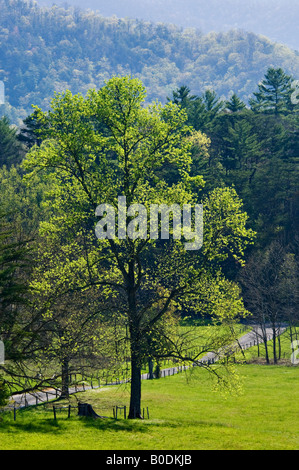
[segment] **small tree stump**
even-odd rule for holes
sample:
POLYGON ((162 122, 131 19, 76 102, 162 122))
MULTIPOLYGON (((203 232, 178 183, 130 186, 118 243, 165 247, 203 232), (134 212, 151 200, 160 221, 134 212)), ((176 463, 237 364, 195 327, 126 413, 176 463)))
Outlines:
POLYGON ((83 416, 95 418, 106 418, 102 416, 100 416, 96 413, 91 405, 87 403, 79 403, 78 406, 78 416, 83 416))

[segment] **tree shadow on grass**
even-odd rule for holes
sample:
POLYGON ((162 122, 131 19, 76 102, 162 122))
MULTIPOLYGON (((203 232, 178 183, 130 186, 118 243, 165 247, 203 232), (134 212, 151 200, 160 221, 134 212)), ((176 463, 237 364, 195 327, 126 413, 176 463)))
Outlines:
MULTIPOLYGON (((36 420, 28 422, 18 419, 14 422, 6 422, 3 428, 6 434, 13 433, 13 434, 22 433, 32 433, 57 434, 65 432, 67 427, 65 423, 61 420, 60 421, 52 419, 43 419, 37 418, 36 420)), ((0 428, 1 431, 1 425, 0 428)))
POLYGON ((226 423, 199 420, 201 421, 189 421, 189 420, 182 422, 178 420, 165 419, 157 420, 134 420, 122 419, 116 420, 112 418, 102 419, 97 419, 86 417, 80 417, 81 425, 101 431, 106 431, 126 432, 130 433, 134 432, 145 433, 151 432, 152 428, 180 428, 187 425, 192 427, 196 426, 201 427, 230 427, 230 425, 226 423))
POLYGON ((81 417, 80 420, 83 426, 84 426, 102 431, 106 430, 120 432, 140 432, 144 433, 148 432, 151 427, 155 426, 160 426, 161 424, 146 420, 137 420, 121 419, 117 420, 113 418, 102 418, 96 419, 88 417, 81 417))
POLYGON ((22 411, 15 421, 10 417, 7 416, 4 422, 0 423, 0 434, 2 426, 2 431, 8 434, 12 433, 16 434, 20 433, 39 433, 56 435, 66 433, 70 427, 89 428, 98 431, 110 431, 124 433, 149 433, 155 428, 181 428, 182 426, 199 427, 230 427, 227 423, 199 420, 193 420, 187 419, 183 421, 166 417, 162 417, 159 419, 133 419, 135 420, 122 418, 116 419, 111 417, 97 418, 73 415, 69 419, 65 413, 57 413, 56 421, 51 415, 49 410, 49 418, 44 415, 40 416, 36 413, 27 415, 27 410, 22 411))

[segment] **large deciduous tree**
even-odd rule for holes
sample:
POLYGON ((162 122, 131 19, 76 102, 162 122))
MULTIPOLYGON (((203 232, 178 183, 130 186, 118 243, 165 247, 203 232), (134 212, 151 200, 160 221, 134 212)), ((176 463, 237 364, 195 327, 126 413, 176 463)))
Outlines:
MULTIPOLYGON (((68 92, 54 96, 51 110, 45 113, 37 108, 35 116, 40 126, 41 146, 32 148, 25 163, 27 170, 42 171, 51 182, 52 188, 48 198, 54 212, 50 220, 42 225, 43 232, 59 234, 65 243, 84 239, 86 282, 105 292, 108 298, 116 300, 120 314, 125 316, 130 345, 131 365, 131 392, 129 418, 141 417, 141 365, 150 356, 149 345, 153 329, 168 312, 188 305, 200 313, 199 291, 217 276, 221 279, 220 264, 230 257, 237 263, 242 263, 245 248, 254 235, 246 227, 247 216, 242 210, 242 204, 235 191, 227 188, 215 190, 202 201, 200 194, 204 182, 201 176, 191 177, 189 172, 192 162, 190 148, 190 129, 185 124, 187 117, 185 111, 173 103, 144 106, 145 90, 140 80, 125 77, 111 79, 100 91, 90 90, 86 98, 68 92), (152 204, 182 208, 184 204, 194 205, 201 202, 204 208, 204 242, 201 250, 186 250, 185 242, 191 242, 186 233, 170 228, 170 237, 159 237, 159 231, 151 238, 149 217, 152 204), (105 238, 96 239, 95 228, 97 221, 102 230, 107 229, 105 238), (115 222, 115 238, 108 226, 109 214, 115 222), (99 204, 105 204, 106 213, 97 211, 99 204), (171 178, 168 178, 167 168, 171 168, 171 178), (99 222, 96 214, 103 216, 99 222)), ((227 295, 222 295, 226 308, 222 310, 215 299, 211 310, 217 310, 219 321, 230 321, 243 312, 242 302, 233 292, 232 307, 227 309, 227 295)), ((177 215, 174 209, 170 214, 170 220, 175 219, 177 215)), ((227 289, 219 282, 219 289, 227 289)))

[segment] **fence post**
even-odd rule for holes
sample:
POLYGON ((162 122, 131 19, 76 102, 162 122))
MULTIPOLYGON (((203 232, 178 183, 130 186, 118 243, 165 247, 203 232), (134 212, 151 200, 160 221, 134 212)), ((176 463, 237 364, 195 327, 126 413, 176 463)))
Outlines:
POLYGON ((56 411, 55 406, 53 406, 54 420, 56 420, 56 411))

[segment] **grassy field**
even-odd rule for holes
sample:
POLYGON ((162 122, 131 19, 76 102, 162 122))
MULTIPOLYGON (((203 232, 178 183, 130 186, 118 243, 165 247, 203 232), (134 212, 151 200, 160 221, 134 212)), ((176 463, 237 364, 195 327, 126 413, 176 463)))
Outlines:
MULTIPOLYGON (((16 422, 11 413, 4 415, 0 424, 0 449, 45 450, 167 450, 192 450, 196 449, 217 450, 299 450, 298 412, 299 408, 299 368, 292 366, 237 365, 237 369, 243 380, 243 393, 238 396, 229 395, 225 398, 220 392, 213 392, 210 375, 203 368, 194 368, 192 375, 183 373, 162 379, 142 382, 143 407, 149 407, 149 419, 139 420, 125 420, 123 415, 117 420, 113 419, 112 407, 116 405, 129 405, 129 393, 128 386, 105 387, 78 394, 78 399, 92 404, 98 413, 109 418, 103 419, 79 418, 76 414, 76 409, 72 410, 72 415, 68 419, 66 410, 59 412, 55 422, 51 406, 47 411, 43 405, 18 411, 16 422)), ((71 398, 75 405, 75 397, 71 398)))

